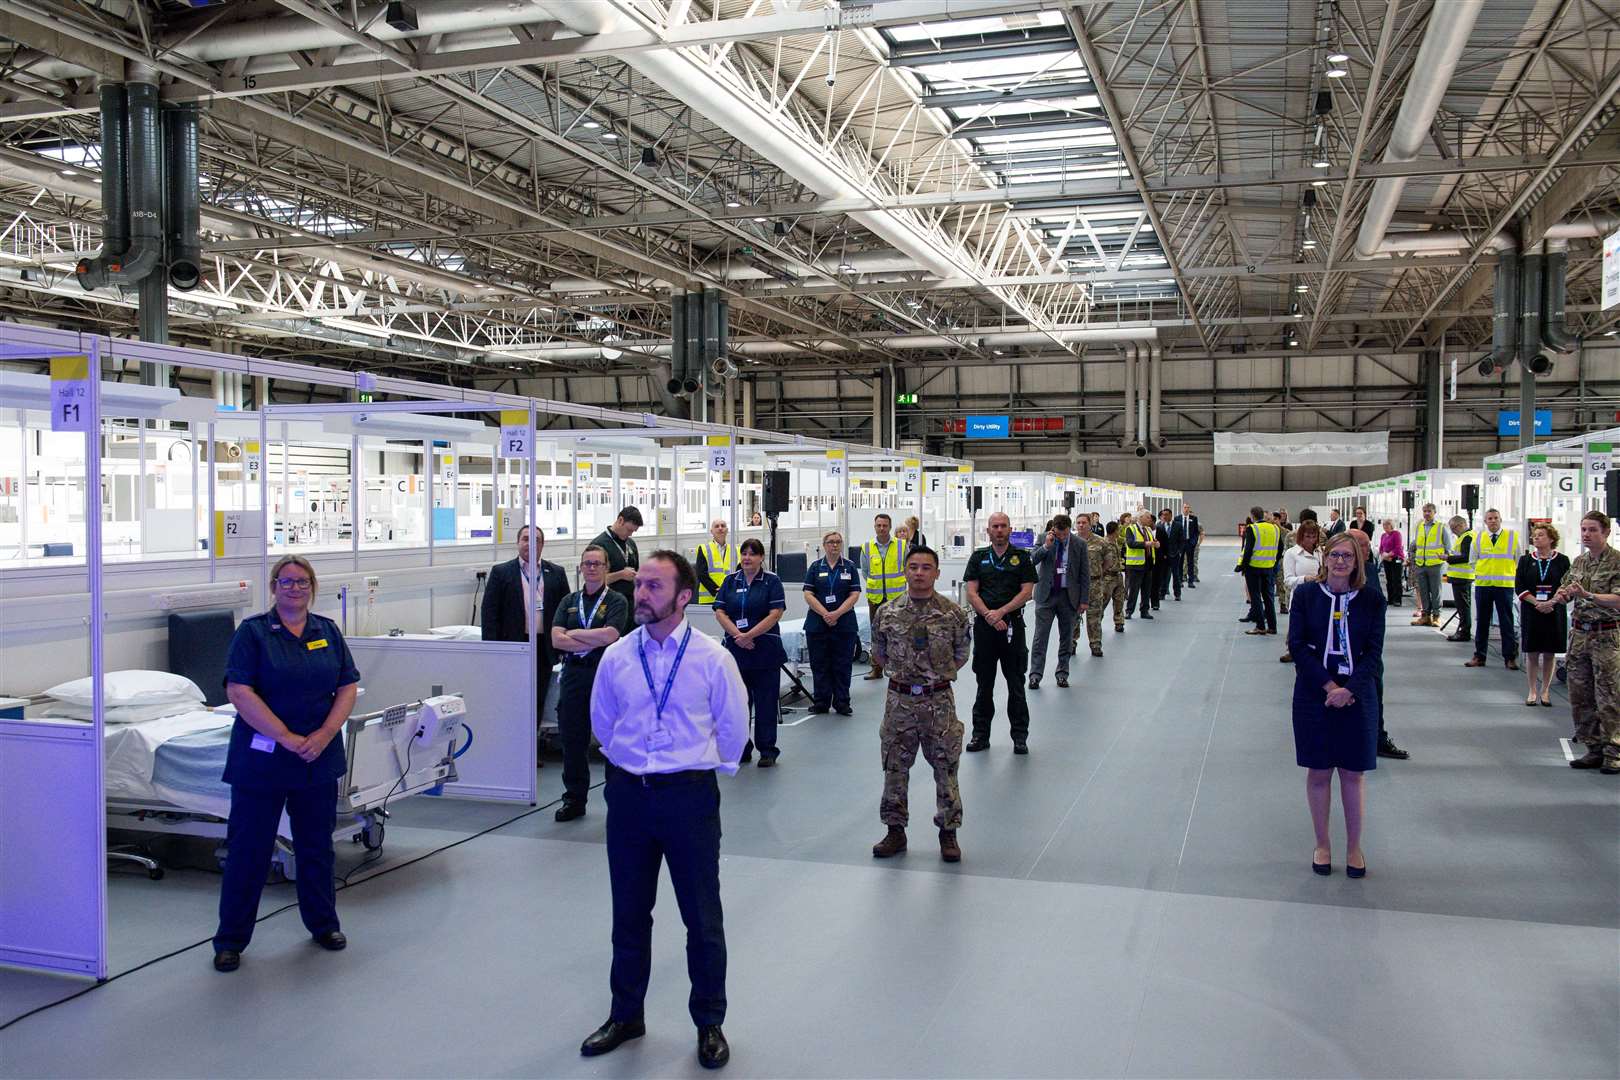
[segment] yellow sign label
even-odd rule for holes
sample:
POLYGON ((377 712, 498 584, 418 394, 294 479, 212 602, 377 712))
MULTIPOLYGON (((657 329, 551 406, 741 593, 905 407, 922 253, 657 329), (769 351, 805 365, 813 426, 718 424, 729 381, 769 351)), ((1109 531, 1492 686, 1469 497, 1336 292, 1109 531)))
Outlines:
POLYGON ((840 449, 835 449, 826 451, 826 455, 829 460, 840 460, 845 458, 846 452, 840 449))
POLYGON ((530 413, 526 410, 500 410, 500 422, 503 427, 517 426, 524 427, 528 425, 530 413))
POLYGON ((919 459, 905 459, 903 463, 905 468, 911 469, 920 468, 921 463, 919 459))
POLYGON ((313 651, 326 648, 328 647, 328 641, 324 638, 311 641, 306 644, 307 651, 313 651))
POLYGON ((705 445, 712 447, 729 447, 731 444, 731 437, 724 435, 712 435, 705 438, 705 445))
POLYGON ((87 380, 89 376, 89 357, 85 355, 50 358, 50 379, 55 381, 87 380))
POLYGON ((961 465, 957 467, 960 474, 971 474, 973 471, 973 465, 961 465))

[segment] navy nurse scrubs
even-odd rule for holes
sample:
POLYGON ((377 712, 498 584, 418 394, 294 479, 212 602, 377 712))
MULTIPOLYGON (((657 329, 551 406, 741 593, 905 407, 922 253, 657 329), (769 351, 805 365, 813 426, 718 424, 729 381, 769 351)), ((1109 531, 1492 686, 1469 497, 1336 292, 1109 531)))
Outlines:
MULTIPOLYGON (((776 738, 779 714, 780 669, 786 658, 778 627, 774 626, 755 640, 753 649, 738 648, 728 635, 722 643, 735 659, 750 696, 754 717, 754 739, 750 745, 756 744, 762 760, 775 760, 779 755, 776 738)), ((743 631, 750 629, 773 610, 786 611, 785 591, 779 576, 761 569, 750 586, 742 569, 734 572, 723 581, 712 607, 723 612, 743 631)), ((748 760, 749 750, 745 748, 743 760, 748 760)))
MULTIPOLYGON (((858 641, 858 619, 854 607, 830 627, 812 608, 806 613, 804 624, 805 640, 811 663, 813 682, 812 711, 823 712, 834 709, 847 716, 851 712, 850 695, 853 663, 858 641)), ((851 560, 841 557, 835 564, 822 557, 809 567, 804 584, 805 595, 814 597, 830 611, 842 605, 851 593, 860 594, 861 586, 858 568, 851 560)))
MULTIPOLYGON (((240 716, 234 723, 223 780, 232 788, 219 926, 214 942, 215 951, 241 952, 250 941, 283 809, 290 819, 297 868, 296 887, 302 920, 313 937, 339 930, 335 899, 333 839, 339 783, 346 770, 343 734, 336 735, 317 759, 309 763, 251 728, 240 716)), ((292 635, 274 608, 245 620, 236 628, 227 659, 225 681, 251 687, 291 732, 308 736, 323 725, 340 688, 360 681, 353 658, 336 623, 310 611, 301 635, 292 635)))

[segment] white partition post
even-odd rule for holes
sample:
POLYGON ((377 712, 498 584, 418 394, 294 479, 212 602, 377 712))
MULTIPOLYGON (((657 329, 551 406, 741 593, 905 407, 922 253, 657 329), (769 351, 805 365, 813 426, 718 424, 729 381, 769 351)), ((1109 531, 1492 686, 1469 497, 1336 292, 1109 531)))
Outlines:
MULTIPOLYGON (((100 339, 92 337, 88 351, 85 434, 86 566, 88 580, 93 719, 91 724, 0 720, 0 864, 0 963, 106 979, 108 972, 106 940, 107 900, 106 878, 105 763, 102 751, 105 708, 102 583, 100 339)), ((49 353, 34 352, 17 358, 49 358, 49 353)))

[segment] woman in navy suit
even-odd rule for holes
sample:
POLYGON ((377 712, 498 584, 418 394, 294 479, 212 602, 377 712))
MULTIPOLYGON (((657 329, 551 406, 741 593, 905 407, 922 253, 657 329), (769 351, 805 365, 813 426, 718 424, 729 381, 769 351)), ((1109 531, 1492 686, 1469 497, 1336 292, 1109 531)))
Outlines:
POLYGON ((1366 569, 1356 540, 1348 533, 1331 537, 1324 546, 1322 568, 1315 582, 1299 586, 1290 615, 1288 644, 1297 671, 1292 710, 1297 764, 1307 769, 1307 796, 1315 832, 1314 873, 1331 874, 1330 818, 1334 769, 1339 773, 1347 838, 1346 867, 1348 877, 1363 878, 1367 868, 1360 844, 1364 797, 1364 772, 1376 768, 1379 722, 1377 683, 1382 674, 1382 650, 1385 633, 1385 599, 1375 590, 1367 587, 1366 569))

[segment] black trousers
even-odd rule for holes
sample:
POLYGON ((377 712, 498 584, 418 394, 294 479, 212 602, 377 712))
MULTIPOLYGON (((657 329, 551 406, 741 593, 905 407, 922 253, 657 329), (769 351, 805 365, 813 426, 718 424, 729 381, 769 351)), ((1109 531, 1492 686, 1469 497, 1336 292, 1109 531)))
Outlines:
POLYGON ((1403 573, 1403 564, 1398 561, 1386 561, 1383 565, 1383 570, 1386 586, 1386 598, 1390 604, 1401 604, 1403 597, 1402 589, 1403 573))
POLYGON ((1198 553, 1196 544, 1188 544, 1184 547, 1182 557, 1184 564, 1186 579, 1189 583, 1196 583, 1198 579, 1197 564, 1198 553))
POLYGON ((739 670, 748 693, 752 709, 754 723, 751 744, 757 748, 762 758, 780 756, 777 744, 777 731, 780 712, 780 666, 739 667, 739 670))
POLYGON ((1454 607, 1458 622, 1457 632, 1463 640, 1470 640, 1472 631, 1471 606, 1472 580, 1452 580, 1450 584, 1454 607))
POLYGON ((1245 569, 1244 573, 1249 592, 1250 602, 1249 614, 1255 627, 1266 629, 1274 633, 1277 631, 1275 595, 1275 576, 1273 568, 1268 567, 1263 569, 1245 569))
POLYGON ((1142 613, 1147 614, 1153 605, 1151 596, 1153 568, 1149 565, 1127 567, 1126 576, 1127 591, 1126 612, 1127 618, 1136 612, 1139 601, 1142 613))
POLYGON ((1156 611, 1165 597, 1169 595, 1170 585, 1170 567, 1168 557, 1163 556, 1161 551, 1161 557, 1155 561, 1153 568, 1153 606, 1156 611))
POLYGON ((973 621, 973 654, 972 667, 977 681, 977 691, 972 711, 972 733, 974 739, 988 740, 995 712, 994 693, 998 671, 1004 677, 1008 692, 1007 710, 1010 734, 1015 743, 1024 741, 1028 736, 1029 716, 1025 687, 1028 664, 1028 649, 1024 622, 1020 616, 1014 616, 1007 624, 1008 630, 997 631, 980 616, 973 621))
POLYGON ((542 727, 546 711, 546 703, 554 676, 554 668, 557 662, 556 658, 548 647, 538 647, 536 688, 535 725, 537 735, 542 727))
POLYGON ((805 642, 809 655, 812 674, 812 690, 813 704, 820 708, 848 708, 850 704, 850 693, 853 663, 858 641, 858 634, 853 632, 821 631, 805 633, 805 642))
POLYGON ((213 942, 215 951, 243 951, 253 935, 259 904, 273 855, 279 821, 285 808, 291 825, 296 866, 296 889, 301 918, 312 937, 340 929, 335 903, 333 832, 336 825, 337 780, 296 788, 256 788, 233 784, 227 830, 227 849, 220 896, 218 929, 213 942))
POLYGON ((1501 630, 1503 660, 1515 660, 1519 650, 1514 619, 1515 597, 1512 587, 1493 586, 1475 588, 1476 623, 1474 637, 1474 656, 1484 659, 1489 641, 1493 608, 1497 615, 1501 630))
POLYGON ((563 761, 562 765, 565 801, 583 806, 587 803, 591 779, 589 752, 592 735, 590 719, 590 699, 600 652, 596 660, 582 663, 569 660, 563 662, 558 693, 558 722, 563 761))
POLYGON ((1176 597, 1180 597, 1183 585, 1184 563, 1182 551, 1178 550, 1169 554, 1164 561, 1170 588, 1176 597))
POLYGON ((650 976, 653 917, 661 865, 666 861, 680 914, 687 932, 686 953, 690 983, 689 1011, 695 1026, 722 1024, 726 1013, 725 981, 727 958, 718 872, 721 834, 720 795, 714 772, 708 770, 642 778, 609 765, 604 792, 607 805, 606 840, 612 895, 611 1019, 622 1021, 640 1021, 650 976))

